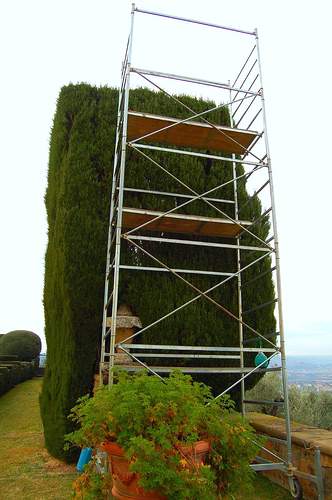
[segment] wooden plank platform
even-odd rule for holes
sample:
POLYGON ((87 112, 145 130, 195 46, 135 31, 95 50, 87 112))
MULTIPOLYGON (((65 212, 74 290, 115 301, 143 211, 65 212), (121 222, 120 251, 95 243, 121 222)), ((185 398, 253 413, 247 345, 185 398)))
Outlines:
MULTIPOLYGON (((142 230, 176 233, 187 233, 202 236, 221 237, 232 238, 237 236, 243 231, 241 226, 245 227, 251 224, 249 221, 240 221, 240 226, 227 219, 215 218, 173 213, 162 216, 163 217, 145 226, 142 230)), ((135 208, 123 208, 123 227, 129 229, 137 227, 163 214, 162 212, 135 208)))
POLYGON ((238 154, 244 154, 258 134, 257 132, 253 131, 238 129, 217 125, 214 128, 207 124, 202 122, 188 121, 183 123, 178 119, 131 111, 128 114, 128 125, 127 136, 129 142, 137 139, 165 127, 179 123, 179 124, 146 137, 145 141, 149 143, 158 142, 179 147, 187 147, 209 151, 214 151, 238 154))

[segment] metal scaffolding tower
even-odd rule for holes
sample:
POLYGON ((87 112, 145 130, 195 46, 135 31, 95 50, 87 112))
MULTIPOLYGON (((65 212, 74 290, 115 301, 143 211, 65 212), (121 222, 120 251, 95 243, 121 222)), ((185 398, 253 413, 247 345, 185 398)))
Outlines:
MULTIPOLYGON (((119 97, 108 240, 100 364, 100 381, 107 372, 109 384, 113 383, 113 369, 119 350, 135 362, 123 367, 130 372, 145 368, 157 376, 171 372, 171 366, 148 366, 149 358, 200 358, 202 364, 205 359, 237 359, 238 366, 223 367, 199 366, 182 368, 185 373, 237 373, 237 380, 221 393, 218 398, 237 385, 241 387, 242 413, 248 405, 258 402, 245 400, 245 379, 258 372, 281 370, 282 377, 284 414, 287 455, 286 460, 266 449, 272 459, 251 466, 256 470, 282 470, 288 475, 293 496, 298 492, 292 464, 291 432, 288 399, 278 240, 272 173, 267 130, 258 34, 257 30, 249 31, 138 9, 133 5, 131 16, 131 28, 122 68, 119 97), (174 21, 232 33, 247 40, 249 49, 235 79, 226 83, 133 67, 131 62, 134 20, 136 14, 168 19, 174 21), (178 196, 181 200, 180 204, 165 212, 124 206, 125 193, 134 190, 125 185, 126 156, 128 149, 143 157, 165 173, 166 168, 149 155, 150 150, 166 154, 188 155, 229 163, 232 169, 233 200, 215 198, 214 193, 220 186, 203 193, 199 193, 178 179, 174 178, 188 191, 188 195, 149 190, 135 190, 163 197, 178 196), (121 265, 121 247, 129 244, 151 258, 151 267, 139 266, 140 272, 155 272, 157 280, 160 272, 169 272, 196 291, 195 297, 120 342, 116 342, 119 277, 122 270, 137 272, 137 266, 121 265), (143 332, 199 299, 208 300, 238 323, 238 346, 188 346, 129 343, 132 338, 138 339, 143 332), (269 260, 276 285, 275 312, 279 340, 275 342, 269 332, 259 332, 250 325, 242 296, 243 274, 247 269, 265 259, 269 260), (171 268, 141 245, 145 240, 174 245, 196 245, 230 249, 236 253, 237 269, 227 272, 171 268), (208 113, 226 105, 222 104, 199 114, 165 90, 160 84, 154 82, 166 79, 216 89, 223 95, 231 117, 231 127, 220 126, 209 121, 208 113), (185 108, 190 114, 189 118, 179 119, 129 110, 130 80, 134 73, 185 108), (271 228, 269 237, 263 241, 251 230, 258 221, 242 221, 238 197, 238 183, 241 178, 250 179, 254 187, 251 198, 264 196, 264 204, 269 201, 260 218, 269 217, 271 228), (231 280, 237 280, 238 314, 234 314, 212 299, 209 294, 216 288, 223 286, 231 280), (183 214, 181 208, 199 199, 215 210, 215 217, 183 214), (205 291, 195 287, 187 277, 194 273, 219 275, 219 282, 205 291), (244 355, 249 352, 268 354, 257 366, 245 367, 244 355), (244 329, 254 334, 254 338, 264 340, 265 346, 255 347, 245 338, 244 329), (280 366, 268 367, 266 362, 279 356, 281 360, 280 366), (249 263, 243 264, 243 256, 249 251, 256 257, 249 263), (243 244, 242 237, 249 234, 256 243, 252 245, 243 244), (224 203, 234 207, 232 217, 222 209, 224 203), (169 233, 182 233, 187 239, 172 238, 169 233), (207 242, 208 237, 221 237, 221 243, 207 242), (244 173, 239 176, 236 167, 240 163, 244 168, 244 173), (146 236, 146 231, 160 232, 160 236, 146 236), (224 243, 224 238, 231 238, 234 243, 224 243)), ((271 305, 271 301, 254 308, 259 310, 271 305)))

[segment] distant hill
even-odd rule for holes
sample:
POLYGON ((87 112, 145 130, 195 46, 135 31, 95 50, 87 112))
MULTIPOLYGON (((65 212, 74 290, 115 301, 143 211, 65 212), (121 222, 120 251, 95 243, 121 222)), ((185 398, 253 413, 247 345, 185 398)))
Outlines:
POLYGON ((332 390, 332 355, 320 356, 301 355, 297 356, 287 356, 288 380, 290 384, 296 384, 302 386, 313 386, 318 389, 323 390, 332 390))

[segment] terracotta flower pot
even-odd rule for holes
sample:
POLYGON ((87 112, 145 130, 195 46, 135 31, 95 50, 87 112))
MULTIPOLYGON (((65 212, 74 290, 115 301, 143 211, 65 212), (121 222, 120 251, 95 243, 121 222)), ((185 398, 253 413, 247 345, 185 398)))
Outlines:
MULTIPOLYGON (((123 449, 115 443, 111 442, 103 442, 100 447, 108 453, 113 481, 112 495, 117 499, 122 500, 134 499, 139 500, 167 500, 165 496, 155 491, 147 491, 138 485, 139 475, 129 470, 129 461, 125 458, 123 449)), ((178 451, 190 468, 191 466, 196 467, 203 465, 205 457, 210 449, 210 443, 207 441, 198 441, 192 445, 178 446, 178 451)))
POLYGON ((199 466, 204 464, 205 457, 210 450, 211 446, 209 441, 202 440, 196 442, 191 445, 179 445, 178 449, 181 455, 183 455, 188 459, 188 463, 192 463, 199 466))
POLYGON ((125 458, 123 449, 115 443, 109 442, 103 442, 100 447, 108 453, 113 482, 112 494, 116 499, 123 500, 133 499, 140 500, 167 500, 166 497, 159 494, 155 491, 147 491, 138 485, 139 477, 137 473, 130 472, 129 467, 130 466, 129 461, 125 458))

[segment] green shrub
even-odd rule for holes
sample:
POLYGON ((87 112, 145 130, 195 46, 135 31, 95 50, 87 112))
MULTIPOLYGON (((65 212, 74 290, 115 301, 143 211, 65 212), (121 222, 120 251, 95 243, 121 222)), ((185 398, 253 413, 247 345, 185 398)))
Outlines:
POLYGON ((9 332, 0 339, 0 355, 12 355, 17 356, 19 360, 24 361, 31 361, 39 356, 41 349, 41 342, 40 337, 36 334, 32 332, 23 330, 17 330, 9 332))
MULTIPOLYGON (((291 419, 297 422, 322 428, 332 430, 332 393, 328 391, 318 391, 314 389, 300 388, 295 385, 289 385, 289 403, 291 419)), ((282 393, 281 382, 281 378, 279 374, 271 373, 267 373, 259 382, 255 387, 246 393, 246 398, 256 400, 279 400, 282 393)), ((251 410, 279 416, 283 417, 283 406, 275 407, 271 412, 271 406, 251 405, 251 410)))
POLYGON ((120 372, 118 383, 114 384, 109 391, 106 387, 99 390, 93 398, 83 397, 73 410, 71 418, 80 424, 80 429, 66 437, 75 445, 84 446, 99 447, 102 442, 115 442, 124 449, 126 457, 130 464, 130 471, 138 473, 140 478, 139 485, 148 490, 155 490, 172 500, 198 499, 211 500, 228 493, 235 494, 251 481, 254 475, 250 465, 257 452, 258 447, 253 442, 254 432, 242 416, 233 410, 234 403, 227 396, 214 400, 209 388, 203 384, 193 383, 191 377, 175 371, 163 382, 159 378, 143 373, 133 376, 120 372), (185 459, 180 447, 191 446, 202 439, 210 444, 210 450, 207 454, 205 465, 194 467, 189 459, 185 459))
POLYGON ((291 385, 289 391, 289 396, 291 416, 292 420, 305 424, 327 429, 332 431, 332 393, 328 391, 318 391, 314 389, 305 388, 301 389, 294 385, 291 385))
MULTIPOLYGON (((48 245, 46 254, 44 295, 45 331, 47 342, 47 362, 41 399, 41 410, 47 448, 53 455, 70 460, 71 456, 63 451, 63 435, 73 428, 67 416, 78 397, 92 391, 93 378, 99 358, 110 191, 111 187, 118 90, 92 87, 85 84, 64 86, 59 97, 51 137, 46 203, 48 222, 48 245)), ((238 324, 207 301, 201 299, 147 331, 138 340, 148 343, 203 345, 238 345, 238 324)), ((173 276, 163 273, 137 273, 125 271, 121 273, 119 295, 120 303, 128 303, 146 325, 193 297, 193 290, 173 276)), ((227 271, 236 270, 235 252, 227 249, 200 248, 196 246, 190 251, 186 244, 174 251, 173 245, 161 245, 148 241, 144 247, 172 267, 227 271)), ((208 169, 204 159, 185 156, 170 155, 166 158, 158 152, 152 152, 151 157, 167 166, 170 172, 201 193, 231 179, 232 173, 231 163, 213 161, 208 169)), ((189 191, 139 155, 129 150, 126 174, 126 187, 185 193, 189 191)), ((188 112, 164 95, 143 88, 131 91, 130 109, 183 118, 188 116, 188 112)), ((275 298, 271 276, 267 275, 252 286, 244 287, 243 300, 247 309, 275 298)), ((174 206, 177 200, 129 192, 124 200, 127 206, 166 210, 174 206)), ((252 327, 269 334, 275 331, 274 304, 246 317, 252 327)), ((210 295, 237 315, 237 291, 236 280, 230 280, 226 286, 217 289, 210 295)), ((216 395, 237 379, 232 375, 197 375, 194 379, 208 383, 216 395)), ((200 200, 185 207, 181 212, 215 216, 216 212, 200 200)), ((187 278, 197 287, 205 289, 219 281, 219 277, 196 275, 187 278)), ((240 214, 245 219, 255 219, 262 213, 258 198, 254 199, 240 214)), ((199 112, 211 107, 214 103, 187 96, 180 96, 181 100, 199 112)), ((243 279, 248 280, 269 269, 269 260, 265 259, 246 271, 243 279)), ((214 123, 229 124, 229 115, 225 107, 209 116, 214 123)), ((122 264, 133 264, 137 254, 128 248, 125 241, 122 250, 122 264)), ((267 237, 269 226, 266 217, 253 228, 262 239, 267 237)), ((233 199, 233 186, 230 182, 223 190, 216 190, 213 196, 233 199)), ((239 183, 239 204, 243 204, 249 199, 243 178, 239 183)), ((139 254, 140 263, 150 266, 154 264, 146 256, 139 254)), ((254 356, 246 354, 246 364, 252 365, 254 356)), ((253 239, 247 236, 242 239, 244 244, 253 243, 253 239)), ((253 384, 260 378, 257 374, 247 382, 253 384)), ((222 210, 231 214, 230 205, 225 205, 222 210)), ((233 400, 238 398, 237 386, 232 394, 233 400)), ((251 261, 255 254, 251 253, 243 265, 251 261)), ((237 166, 238 176, 244 171, 242 166, 237 166)), ((252 336, 245 328, 244 335, 252 336)))

